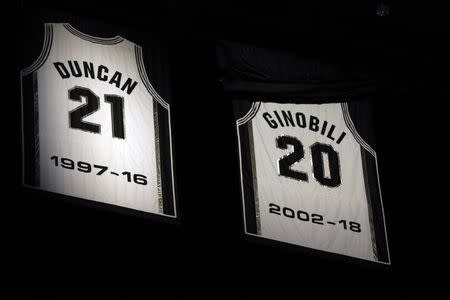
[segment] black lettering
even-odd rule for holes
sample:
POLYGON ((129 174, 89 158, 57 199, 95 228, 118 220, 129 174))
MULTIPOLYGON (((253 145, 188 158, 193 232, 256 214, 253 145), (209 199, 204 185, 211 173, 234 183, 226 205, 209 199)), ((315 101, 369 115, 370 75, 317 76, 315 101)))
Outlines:
POLYGON ((278 113, 276 112, 278 111, 274 111, 274 113, 281 127, 284 127, 284 125, 278 113))
POLYGON ((325 134, 328 123, 327 121, 324 121, 321 132, 320 132, 323 136, 325 134))
POLYGON ((62 79, 66 79, 70 77, 70 75, 67 69, 63 63, 59 62, 55 62, 53 63, 56 69, 60 75, 62 79))
POLYGON ((271 115, 267 112, 263 113, 263 117, 271 128, 276 129, 278 126, 276 122, 272 119, 271 115))
POLYGON ((342 133, 336 142, 338 144, 340 144, 344 137, 345 137, 346 133, 347 132, 342 132, 342 133))
POLYGON ((120 72, 116 71, 109 82, 111 84, 115 84, 116 86, 116 87, 120 88, 121 79, 122 75, 120 72))
POLYGON ((335 139, 332 135, 334 131, 335 127, 335 125, 331 125, 330 129, 327 135, 327 137, 334 141, 335 139))
POLYGON ((85 77, 89 77, 93 79, 95 78, 94 67, 92 62, 88 63, 88 62, 83 61, 84 75, 85 77))
POLYGON ((318 127, 319 121, 319 119, 318 118, 314 116, 310 116, 309 128, 312 132, 313 131, 317 132, 319 129, 319 125, 318 127))
POLYGON ((295 127, 295 126, 294 122, 293 117, 290 111, 281 111, 284 119, 284 121, 287 127, 288 126, 290 125, 288 124, 292 124, 290 126, 294 127, 295 127))
POLYGON ((304 114, 302 113, 296 113, 296 122, 299 127, 304 128, 306 127, 306 119, 304 114))
POLYGON ((79 65, 77 61, 73 61, 73 62, 69 60, 68 62, 71 72, 74 77, 81 77, 82 75, 82 73, 79 65), (75 65, 75 69, 74 67, 75 65))
POLYGON ((131 94, 131 93, 134 89, 136 87, 137 83, 136 81, 132 81, 129 77, 124 84, 121 89, 123 92, 126 88, 127 90, 127 94, 131 94))
POLYGON ((103 75, 103 71, 104 73, 108 73, 109 70, 108 69, 106 66, 101 65, 98 67, 97 78, 102 81, 106 81, 108 80, 108 76, 107 75, 103 75))

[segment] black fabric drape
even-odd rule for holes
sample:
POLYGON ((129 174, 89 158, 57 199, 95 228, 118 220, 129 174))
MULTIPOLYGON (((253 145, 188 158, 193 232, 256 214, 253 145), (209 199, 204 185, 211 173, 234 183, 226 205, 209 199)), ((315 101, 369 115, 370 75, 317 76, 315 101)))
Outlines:
POLYGON ((249 98, 257 97, 261 100, 267 99, 280 102, 290 102, 313 103, 351 101, 369 97, 378 94, 383 93, 391 89, 389 76, 379 70, 356 64, 349 64, 345 61, 329 60, 317 57, 311 57, 298 51, 285 51, 273 48, 257 46, 235 42, 219 41, 216 48, 219 69, 221 74, 221 84, 225 92, 249 98))

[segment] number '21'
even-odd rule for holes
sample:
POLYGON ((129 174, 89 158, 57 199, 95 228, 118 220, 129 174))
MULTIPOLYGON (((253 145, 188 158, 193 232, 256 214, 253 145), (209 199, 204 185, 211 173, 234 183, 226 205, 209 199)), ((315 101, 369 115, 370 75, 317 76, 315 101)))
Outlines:
MULTIPOLYGON (((100 105, 99 97, 93 92, 90 89, 77 86, 69 90, 69 99, 78 102, 82 102, 82 97, 86 98, 86 103, 69 112, 69 123, 71 128, 96 133, 100 133, 101 124, 92 123, 81 120, 91 114, 92 114, 98 110, 100 105)), ((105 102, 111 104, 112 136, 121 139, 125 139, 124 120, 124 115, 123 110, 124 106, 124 102, 123 98, 117 95, 108 95, 104 95, 105 102)))

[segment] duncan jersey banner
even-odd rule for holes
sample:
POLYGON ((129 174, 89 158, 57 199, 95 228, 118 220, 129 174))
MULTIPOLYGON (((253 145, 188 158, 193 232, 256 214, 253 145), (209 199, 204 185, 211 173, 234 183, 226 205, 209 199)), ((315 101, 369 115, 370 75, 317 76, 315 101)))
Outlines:
POLYGON ((169 104, 161 98, 151 85, 145 71, 141 47, 119 36, 108 38, 98 38, 80 32, 68 24, 45 24, 45 34, 44 45, 40 56, 32 65, 21 72, 23 139, 23 184, 29 186, 48 191, 170 217, 176 217, 174 192, 171 129, 169 104))

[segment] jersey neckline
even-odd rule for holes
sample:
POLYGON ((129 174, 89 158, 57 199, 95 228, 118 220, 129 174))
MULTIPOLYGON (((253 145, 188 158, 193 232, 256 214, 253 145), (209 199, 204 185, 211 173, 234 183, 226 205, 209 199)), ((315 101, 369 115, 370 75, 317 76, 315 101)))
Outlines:
POLYGON ((68 31, 82 39, 92 42, 102 44, 117 44, 125 40, 124 38, 118 35, 111 37, 105 38, 93 36, 82 32, 75 28, 69 23, 62 23, 62 24, 68 31))

